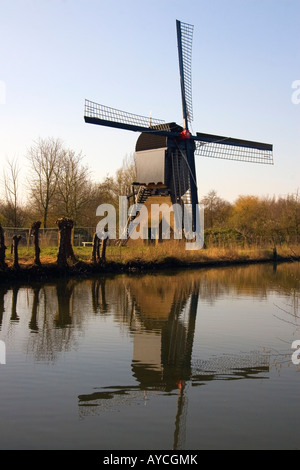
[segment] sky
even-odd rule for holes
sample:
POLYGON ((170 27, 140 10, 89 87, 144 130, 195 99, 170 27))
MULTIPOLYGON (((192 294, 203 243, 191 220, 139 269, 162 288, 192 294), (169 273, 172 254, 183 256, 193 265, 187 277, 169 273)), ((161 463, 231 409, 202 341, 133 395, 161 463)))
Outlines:
POLYGON ((101 181, 108 175, 113 177, 125 157, 133 153, 139 133, 88 124, 84 122, 84 100, 88 99, 104 105, 132 113, 182 124, 182 117, 176 31, 176 19, 194 25, 192 60, 193 123, 190 131, 208 133, 270 143, 274 146, 274 165, 264 165, 200 157, 195 157, 199 199, 213 189, 224 199, 232 202, 240 195, 257 195, 261 197, 283 196, 300 191, 300 0, 26 0, 0 0, 0 155, 2 168, 6 168, 7 160, 17 159, 22 181, 26 181, 29 168, 26 153, 38 138, 60 138, 66 147, 84 155, 83 162, 90 168, 93 181, 101 181))

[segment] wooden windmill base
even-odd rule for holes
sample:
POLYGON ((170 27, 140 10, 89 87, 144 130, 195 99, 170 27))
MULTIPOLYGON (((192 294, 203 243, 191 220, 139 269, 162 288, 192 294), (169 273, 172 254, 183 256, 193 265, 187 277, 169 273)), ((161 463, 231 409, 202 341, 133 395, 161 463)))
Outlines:
MULTIPOLYGON (((130 233, 126 245, 127 246, 135 246, 152 245, 156 245, 163 242, 169 242, 169 239, 164 239, 163 234, 163 215, 161 210, 158 215, 158 220, 159 226, 152 226, 151 208, 155 205, 162 206, 160 205, 164 204, 171 208, 173 204, 170 195, 155 195, 151 196, 148 196, 143 204, 147 211, 147 219, 146 219, 140 215, 139 220, 139 224, 137 227, 137 231, 141 232, 141 237, 137 239, 130 238, 130 233)), ((169 227, 170 225, 170 239, 173 239, 174 229, 174 212, 170 209, 169 227)))

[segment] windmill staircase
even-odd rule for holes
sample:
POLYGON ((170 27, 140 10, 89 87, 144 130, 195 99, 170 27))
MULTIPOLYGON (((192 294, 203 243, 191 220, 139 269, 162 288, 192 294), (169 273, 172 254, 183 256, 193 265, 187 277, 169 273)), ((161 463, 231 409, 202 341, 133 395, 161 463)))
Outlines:
MULTIPOLYGON (((155 185, 154 183, 148 185, 140 184, 136 193, 132 193, 128 198, 133 197, 133 200, 136 205, 145 205, 146 202, 149 201, 149 198, 153 198, 154 203, 159 203, 159 198, 162 196, 169 196, 169 190, 165 186, 161 184, 155 185)), ((130 225, 139 214, 138 209, 133 215, 129 214, 127 220, 125 228, 123 232, 123 237, 126 232, 126 238, 120 238, 117 243, 118 246, 125 246, 127 243, 129 236, 130 238, 130 234, 128 231, 130 225)))

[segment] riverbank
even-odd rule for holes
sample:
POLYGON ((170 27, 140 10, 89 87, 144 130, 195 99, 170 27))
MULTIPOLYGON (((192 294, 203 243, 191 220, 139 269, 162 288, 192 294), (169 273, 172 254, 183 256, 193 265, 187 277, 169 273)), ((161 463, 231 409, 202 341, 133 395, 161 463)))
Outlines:
POLYGON ((57 248, 48 248, 41 251, 41 267, 33 264, 33 251, 29 248, 21 248, 19 255, 19 268, 12 267, 12 258, 8 255, 6 269, 0 271, 0 282, 28 281, 46 281, 62 277, 85 277, 89 275, 111 273, 150 272, 168 269, 196 269, 200 268, 260 263, 274 263, 300 261, 300 246, 284 246, 277 248, 275 253, 272 247, 264 248, 253 247, 241 248, 237 247, 223 248, 209 248, 196 251, 187 251, 180 245, 161 245, 131 248, 127 247, 108 247, 106 261, 101 263, 91 263, 91 250, 87 247, 73 247, 78 261, 62 268, 57 265, 57 248))

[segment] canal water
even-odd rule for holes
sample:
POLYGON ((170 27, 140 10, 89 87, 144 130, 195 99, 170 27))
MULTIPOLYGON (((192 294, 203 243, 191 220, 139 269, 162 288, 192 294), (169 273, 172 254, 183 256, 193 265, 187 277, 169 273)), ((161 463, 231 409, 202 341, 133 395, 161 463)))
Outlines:
POLYGON ((12 287, 0 285, 0 339, 5 348, 5 363, 0 364, 0 449, 159 450, 246 449, 300 449, 300 367, 292 343, 300 338, 299 282, 300 278, 300 263, 286 263, 275 266, 269 264, 211 269, 186 270, 148 274, 102 276, 85 279, 60 280, 48 283, 16 284, 12 287))

